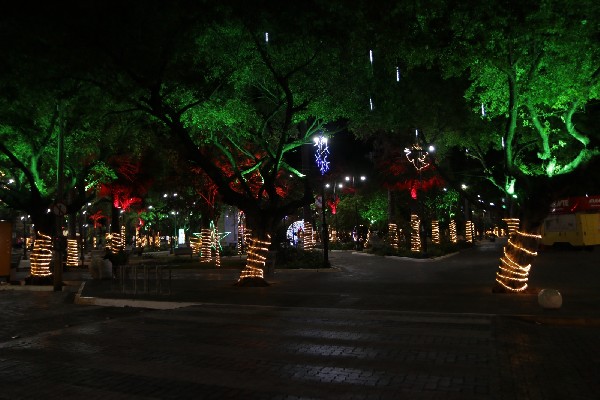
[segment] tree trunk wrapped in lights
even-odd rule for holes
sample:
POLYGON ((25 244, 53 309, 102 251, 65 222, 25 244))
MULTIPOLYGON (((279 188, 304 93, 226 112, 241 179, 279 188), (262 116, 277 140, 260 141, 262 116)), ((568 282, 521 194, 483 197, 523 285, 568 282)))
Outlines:
POLYGON ((304 225, 303 238, 303 248, 305 251, 309 251, 313 249, 314 249, 315 244, 312 225, 308 222, 307 221, 304 225))
POLYGON ((517 231, 510 235, 507 244, 504 248, 503 255, 500 260, 499 270, 496 275, 496 283, 493 292, 521 292, 527 289, 528 285, 528 277, 532 262, 537 255, 537 248, 542 235, 533 234, 517 231))
POLYGON ((520 220, 517 218, 506 218, 502 220, 505 221, 507 225, 508 230, 508 234, 509 236, 514 233, 519 229, 520 220))
POLYGON ((370 246, 371 232, 370 226, 369 229, 368 229, 364 244, 364 247, 367 248, 370 246))
POLYGON ((397 227, 397 225, 393 223, 389 223, 388 226, 388 235, 390 243, 390 244, 394 250, 398 250, 399 246, 399 237, 397 227))
POLYGON ((419 252, 421 251, 420 226, 420 219, 418 215, 412 213, 411 218, 411 251, 415 252, 419 252))
POLYGON ((31 275, 34 277, 46 277, 51 275, 50 266, 53 254, 52 249, 52 242, 51 237, 38 232, 37 237, 34 242, 33 250, 30 256, 31 264, 31 275))
POLYGON ((215 260, 215 264, 216 268, 220 268, 221 263, 220 246, 220 239, 218 231, 216 225, 211 220, 211 227, 212 225, 211 234, 211 239, 212 247, 214 248, 215 260))
POLYGON ((268 284, 264 279, 264 275, 263 271, 265 266, 270 244, 270 239, 263 240, 253 237, 249 240, 247 255, 247 260, 245 268, 241 272, 237 285, 244 285, 249 283, 254 284, 259 283, 263 286, 267 286, 268 284))
POLYGON ((451 220, 450 223, 449 227, 450 235, 450 241, 453 243, 457 243, 457 239, 456 224, 455 220, 451 220))
POLYGON ((440 244, 440 236, 439 221, 437 220, 433 220, 432 223, 432 243, 436 244, 440 244))
POLYGON ((190 237, 190 245, 192 249, 192 256, 196 256, 200 255, 201 251, 201 243, 202 241, 198 234, 194 234, 194 235, 190 237))
POLYGON ((466 221, 465 226, 465 238, 468 243, 472 243, 473 241, 473 235, 474 227, 472 221, 468 220, 470 221, 466 221))
POLYGON ((69 267, 79 267, 79 255, 80 257, 78 243, 77 239, 67 239, 67 258, 66 265, 69 267))
POLYGON ((203 228, 201 231, 201 255, 200 262, 205 263, 210 262, 212 257, 212 253, 211 248, 212 240, 211 238, 212 234, 211 230, 207 228, 203 228))

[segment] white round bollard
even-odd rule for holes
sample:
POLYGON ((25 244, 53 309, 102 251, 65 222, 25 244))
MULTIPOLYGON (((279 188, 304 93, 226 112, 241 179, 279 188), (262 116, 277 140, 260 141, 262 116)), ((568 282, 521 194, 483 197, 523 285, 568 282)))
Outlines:
POLYGON ((538 302, 541 307, 545 309, 559 309, 562 304, 562 295, 558 290, 554 289, 542 289, 538 295, 538 302))

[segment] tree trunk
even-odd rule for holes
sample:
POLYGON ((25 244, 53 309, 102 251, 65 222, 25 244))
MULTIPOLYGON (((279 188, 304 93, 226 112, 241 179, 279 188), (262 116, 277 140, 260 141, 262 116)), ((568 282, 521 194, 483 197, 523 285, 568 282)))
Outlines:
POLYGON ((496 282, 492 292, 496 293, 521 292, 526 290, 528 286, 528 276, 534 259, 537 255, 537 249, 541 236, 536 233, 522 232, 518 230, 509 236, 508 243, 504 248, 503 255, 500 259, 499 269, 496 275, 496 282))
POLYGON ((248 227, 251 229, 252 235, 249 241, 247 249, 247 260, 245 268, 241 272, 240 277, 236 285, 239 286, 269 286, 268 282, 264 279, 264 270, 271 244, 271 240, 274 219, 272 215, 260 211, 256 212, 250 212, 246 211, 246 219, 248 227))

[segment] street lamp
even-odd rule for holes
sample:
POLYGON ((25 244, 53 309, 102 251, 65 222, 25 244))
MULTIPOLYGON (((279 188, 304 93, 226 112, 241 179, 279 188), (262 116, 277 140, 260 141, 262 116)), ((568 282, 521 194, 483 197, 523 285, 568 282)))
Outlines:
MULTIPOLYGON (((355 244, 356 250, 360 250, 359 247, 359 242, 360 236, 359 229, 359 225, 358 202, 356 197, 354 198, 355 214, 355 229, 356 235, 355 244)), ((349 183, 356 192, 356 176, 352 175, 353 176, 346 176, 345 181, 349 183)), ((367 178, 365 175, 361 175, 357 178, 359 182, 365 182, 367 178)))

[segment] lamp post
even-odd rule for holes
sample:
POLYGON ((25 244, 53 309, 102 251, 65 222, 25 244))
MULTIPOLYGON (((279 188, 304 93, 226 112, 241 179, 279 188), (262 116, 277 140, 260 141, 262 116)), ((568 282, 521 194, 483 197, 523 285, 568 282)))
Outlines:
MULTIPOLYGON (((330 167, 328 158, 329 154, 328 143, 327 138, 321 134, 314 139, 315 153, 315 159, 322 177, 327 173, 330 167)), ((329 268, 328 253, 328 245, 329 240, 328 229, 326 219, 326 210, 325 187, 323 179, 321 183, 322 221, 323 258, 323 268, 329 268)))
MULTIPOLYGON (((358 202, 356 197, 354 198, 355 218, 356 241, 355 246, 356 250, 360 250, 359 247, 360 236, 359 229, 359 225, 358 202)), ((356 190, 356 178, 353 174, 353 176, 346 176, 345 181, 352 185, 350 186, 356 190)), ((359 182, 363 182, 367 180, 365 175, 359 175, 359 182)))
MULTIPOLYGON (((174 240, 177 240, 178 235, 177 234, 177 211, 172 209, 170 215, 174 215, 174 226, 173 235, 172 237, 170 232, 169 234, 170 238, 170 253, 173 254, 174 252, 175 245, 174 240)), ((163 194, 163 199, 164 197, 165 201, 169 202, 169 198, 173 198, 173 206, 175 206, 174 202, 177 198, 179 194, 175 192, 171 194, 167 193, 163 194)))

